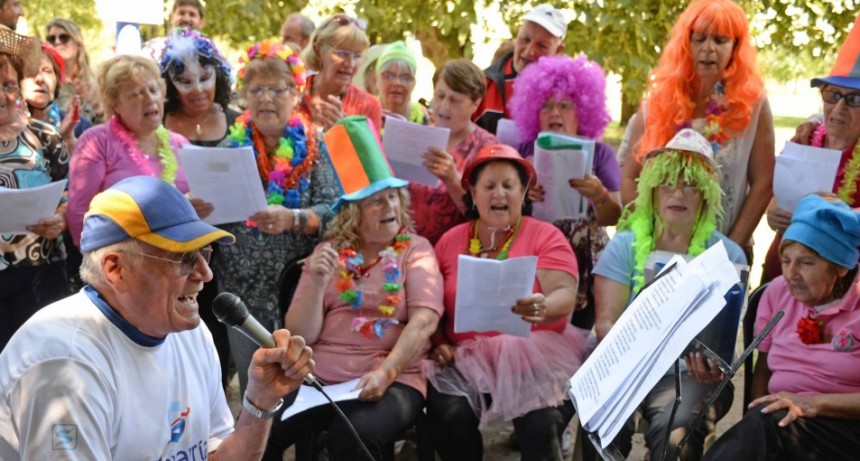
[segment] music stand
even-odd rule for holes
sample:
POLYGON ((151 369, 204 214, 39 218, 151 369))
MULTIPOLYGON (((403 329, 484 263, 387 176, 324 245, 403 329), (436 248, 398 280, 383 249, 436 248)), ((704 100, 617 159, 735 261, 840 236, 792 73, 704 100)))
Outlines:
MULTIPOLYGON (((697 338, 691 342, 691 347, 683 353, 701 352, 709 359, 714 362, 723 373, 724 377, 716 387, 707 401, 707 403, 687 430, 683 438, 674 451, 672 459, 676 459, 692 434, 692 429, 698 426, 715 403, 720 394, 737 372, 747 358, 763 339, 767 336, 777 323, 784 315, 784 311, 780 310, 774 316, 743 352, 730 364, 697 338)), ((682 394, 679 358, 674 365, 676 394, 666 431, 664 449, 660 460, 667 461, 670 435, 677 411, 682 401, 682 394)), ((624 457, 613 441, 605 450, 601 445, 597 435, 582 428, 583 432, 592 444, 600 457, 606 461, 626 461, 624 457)), ((672 263, 642 287, 640 294, 650 285, 664 275, 675 268, 672 263)))

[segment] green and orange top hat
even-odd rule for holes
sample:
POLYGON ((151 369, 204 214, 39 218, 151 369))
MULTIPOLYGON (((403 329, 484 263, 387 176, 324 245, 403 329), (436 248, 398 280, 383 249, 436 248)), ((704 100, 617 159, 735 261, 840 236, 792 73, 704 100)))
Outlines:
POLYGON ((817 87, 827 84, 853 89, 860 89, 860 14, 855 20, 853 28, 846 38, 840 50, 835 64, 828 77, 815 78, 811 82, 811 87, 817 87))
POLYGON ((350 116, 342 119, 327 132, 324 137, 336 175, 340 183, 343 194, 331 208, 336 212, 344 201, 359 201, 385 189, 405 187, 409 182, 395 177, 388 162, 377 133, 371 120, 364 116, 350 116))

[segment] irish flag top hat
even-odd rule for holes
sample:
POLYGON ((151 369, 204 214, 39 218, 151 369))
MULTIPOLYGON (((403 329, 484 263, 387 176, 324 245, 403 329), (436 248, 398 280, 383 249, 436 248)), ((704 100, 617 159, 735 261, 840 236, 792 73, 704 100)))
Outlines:
POLYGON ((846 38, 840 50, 835 64, 828 77, 815 78, 811 82, 811 87, 817 87, 827 84, 853 89, 860 89, 860 14, 855 20, 853 28, 846 38))
POLYGON ((333 207, 336 212, 344 201, 359 201, 385 189, 405 187, 409 182, 396 178, 393 174, 372 121, 365 116, 350 116, 342 119, 325 134, 324 139, 337 177, 343 193, 333 207))

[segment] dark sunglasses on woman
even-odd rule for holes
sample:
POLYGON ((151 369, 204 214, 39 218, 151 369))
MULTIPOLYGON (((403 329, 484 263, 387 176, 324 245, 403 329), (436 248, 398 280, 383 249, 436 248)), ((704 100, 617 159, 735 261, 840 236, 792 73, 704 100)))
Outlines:
POLYGON ((838 104, 839 100, 843 99, 848 107, 855 108, 860 107, 860 93, 843 93, 832 90, 821 90, 821 93, 823 101, 830 104, 838 104))
POLYGON ((68 43, 71 37, 70 35, 65 33, 54 35, 48 35, 45 40, 51 44, 62 44, 64 45, 68 43))

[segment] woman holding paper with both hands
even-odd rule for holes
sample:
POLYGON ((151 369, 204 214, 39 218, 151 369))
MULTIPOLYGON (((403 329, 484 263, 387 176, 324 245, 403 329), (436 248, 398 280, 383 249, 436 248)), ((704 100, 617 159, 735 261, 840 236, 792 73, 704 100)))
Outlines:
MULTIPOLYGON (((710 143, 693 129, 683 129, 664 147, 646 154, 633 209, 628 208, 620 221, 617 233, 606 248, 595 268, 596 333, 598 341, 603 340, 627 306, 645 284, 645 268, 649 255, 656 250, 695 256, 722 240, 733 263, 747 264, 741 247, 716 230, 716 224, 722 212, 720 197, 722 193, 710 143)), ((722 377, 716 366, 707 364, 699 353, 686 357, 688 370, 682 377, 684 398, 672 427, 670 451, 684 437, 685 430, 696 416, 696 410, 709 395, 714 383, 722 377)), ((646 440, 654 458, 662 456, 669 415, 675 394, 674 375, 670 370, 650 392, 640 406, 640 410, 651 425, 646 440)), ((680 457, 683 461, 697 460, 701 457, 706 427, 696 429, 680 457)), ((712 425, 729 410, 733 396, 731 391, 725 391, 717 402, 716 413, 704 423, 712 425)), ((615 442, 625 456, 631 450, 632 420, 619 434, 615 442)))
MULTIPOLYGON (((278 302, 279 276, 289 262, 307 255, 319 240, 320 230, 331 216, 330 206, 335 201, 339 189, 324 142, 313 125, 305 125, 294 112, 305 81, 305 68, 297 52, 271 38, 248 47, 241 60, 244 64, 238 71, 239 87, 245 94, 249 108, 229 129, 230 134, 221 142, 223 147, 251 147, 255 155, 258 173, 267 196, 268 208, 249 217, 249 223, 238 222, 221 226, 236 236, 237 245, 223 247, 214 264, 224 290, 235 293, 245 301, 253 315, 268 329, 281 320, 278 302)), ((257 345, 233 329, 229 329, 230 348, 237 370, 246 370, 257 345)), ((242 392, 247 384, 247 374, 242 372, 239 376, 242 392)))
MULTIPOLYGON (((610 120, 605 100, 605 77, 601 68, 581 54, 576 59, 567 56, 543 57, 523 70, 514 83, 514 93, 509 103, 510 111, 524 141, 519 150, 524 158, 533 157, 534 142, 540 132, 551 132, 594 139, 599 139, 610 120)), ((584 218, 559 220, 554 223, 567 238, 576 256, 579 269, 579 288, 573 320, 574 325, 590 330, 594 322, 593 278, 592 269, 609 240, 604 226, 614 226, 621 214, 620 185, 621 172, 615 154, 609 145, 596 141, 592 171, 582 179, 569 179, 569 185, 591 203, 584 218)), ((528 192, 533 202, 543 201, 545 192, 539 182, 528 192)))
POLYGON ((562 460, 561 435, 575 411, 565 392, 567 381, 581 365, 587 332, 570 325, 569 320, 576 296, 577 274, 576 262, 570 246, 556 227, 529 217, 530 205, 526 190, 535 182, 534 168, 511 147, 497 144, 483 147, 464 169, 461 187, 470 192, 464 197, 470 220, 449 230, 435 246, 444 282, 445 314, 429 357, 436 363, 428 366, 427 426, 434 446, 443 460, 481 460, 484 453, 479 425, 502 419, 513 422, 523 459, 562 460), (507 315, 516 316, 532 325, 529 337, 520 337, 494 332, 454 332, 456 290, 470 290, 470 286, 457 286, 459 255, 500 259, 537 255, 537 271, 532 294, 516 301, 507 315))
MULTIPOLYGON (((812 79, 812 86, 819 87, 823 104, 824 122, 816 125, 810 134, 808 140, 797 140, 803 144, 809 144, 816 147, 840 150, 842 154, 833 187, 832 192, 852 207, 860 207, 860 189, 856 186, 860 180, 860 149, 857 144, 860 137, 860 69, 856 64, 860 59, 860 17, 858 17, 855 26, 840 51, 836 64, 827 77, 812 79)), ((782 274, 779 251, 782 236, 791 221, 792 213, 781 208, 773 199, 767 211, 767 223, 777 233, 767 253, 764 264, 763 281, 769 281, 782 274)))
POLYGON ((431 104, 434 126, 451 129, 447 149, 431 148, 423 154, 425 168, 442 182, 437 188, 413 182, 407 186, 413 201, 411 211, 415 221, 416 232, 434 244, 448 230, 464 221, 466 209, 462 199, 465 192, 461 187, 461 174, 467 162, 473 158, 482 147, 499 142, 495 136, 473 123, 471 117, 486 93, 486 79, 481 69, 467 59, 456 59, 446 63, 436 77, 433 100, 431 104))

